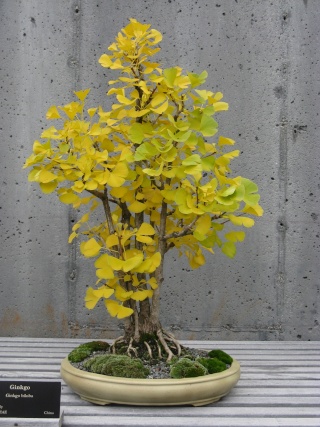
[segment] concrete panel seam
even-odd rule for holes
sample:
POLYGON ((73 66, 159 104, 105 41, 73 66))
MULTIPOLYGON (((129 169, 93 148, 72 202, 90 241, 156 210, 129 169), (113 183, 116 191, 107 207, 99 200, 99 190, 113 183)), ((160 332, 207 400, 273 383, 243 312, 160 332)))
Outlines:
MULTIPOLYGON (((69 334, 73 335, 73 329, 72 325, 76 323, 76 294, 78 274, 77 255, 77 242, 75 240, 69 245, 68 260, 69 258, 68 267, 67 280, 68 286, 68 324, 69 334)), ((79 90, 80 76, 80 60, 81 26, 81 0, 77 0, 72 3, 72 7, 71 11, 72 15, 73 33, 72 41, 73 45, 72 50, 73 51, 72 56, 68 58, 67 66, 73 69, 74 76, 73 77, 73 90, 79 90)), ((77 219, 77 215, 73 208, 70 205, 68 212, 68 220, 69 234, 71 234, 72 228, 77 219)))

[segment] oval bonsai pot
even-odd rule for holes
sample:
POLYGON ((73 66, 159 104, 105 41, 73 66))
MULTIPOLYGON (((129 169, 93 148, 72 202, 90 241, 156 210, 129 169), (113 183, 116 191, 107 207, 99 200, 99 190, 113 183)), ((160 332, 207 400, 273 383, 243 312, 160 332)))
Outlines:
POLYGON ((105 405, 113 403, 129 405, 152 406, 165 406, 184 405, 203 406, 217 401, 229 393, 239 380, 240 376, 240 364, 234 359, 231 367, 222 372, 208 375, 191 378, 177 379, 137 379, 109 376, 87 372, 76 368, 65 358, 61 364, 61 376, 68 386, 84 400, 101 405, 105 405))

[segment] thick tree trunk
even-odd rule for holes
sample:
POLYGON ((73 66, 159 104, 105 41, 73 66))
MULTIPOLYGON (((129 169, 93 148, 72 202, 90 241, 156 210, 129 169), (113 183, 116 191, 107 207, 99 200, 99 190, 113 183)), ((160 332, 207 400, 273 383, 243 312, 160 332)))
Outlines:
POLYGON ((146 318, 141 312, 136 314, 137 316, 132 315, 133 319, 125 325, 125 340, 128 342, 132 341, 138 343, 142 339, 143 341, 145 336, 152 335, 156 336, 157 332, 162 329, 160 321, 156 320, 151 321, 150 317, 146 318))
MULTIPOLYGON (((164 231, 159 237, 159 250, 162 256, 161 263, 154 273, 158 284, 158 288, 154 290, 153 296, 151 301, 147 300, 141 301, 138 305, 135 301, 131 306, 134 310, 134 314, 130 318, 125 325, 125 335, 119 340, 127 344, 127 353, 137 356, 141 347, 148 352, 150 358, 166 358, 169 362, 174 355, 181 355, 181 347, 179 343, 173 335, 163 329, 160 320, 160 291, 163 281, 164 255, 166 251, 166 243, 164 237, 164 231)), ((166 205, 164 204, 163 212, 166 212, 166 205)), ((163 226, 162 230, 166 229, 163 226)))

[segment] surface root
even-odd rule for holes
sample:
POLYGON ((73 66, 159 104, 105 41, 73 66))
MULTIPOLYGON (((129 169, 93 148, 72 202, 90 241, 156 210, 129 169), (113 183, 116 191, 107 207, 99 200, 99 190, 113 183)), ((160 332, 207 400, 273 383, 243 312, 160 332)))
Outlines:
POLYGON ((141 345, 145 347, 148 355, 150 359, 162 359, 166 357, 167 362, 170 362, 175 355, 180 356, 182 350, 181 346, 176 338, 170 333, 159 328, 154 336, 154 338, 149 341, 145 340, 139 343, 135 341, 134 337, 131 337, 129 341, 123 336, 116 339, 113 343, 111 347, 112 353, 115 354, 117 353, 117 348, 121 343, 121 346, 126 348, 125 352, 128 356, 133 357, 140 357, 141 349, 141 345))

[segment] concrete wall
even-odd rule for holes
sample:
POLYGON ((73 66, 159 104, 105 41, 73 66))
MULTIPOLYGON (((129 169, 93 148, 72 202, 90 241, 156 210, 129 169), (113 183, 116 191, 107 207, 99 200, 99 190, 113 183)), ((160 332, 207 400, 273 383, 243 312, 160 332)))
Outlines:
POLYGON ((73 91, 93 87, 92 105, 103 103, 108 79, 96 61, 131 16, 149 23, 165 35, 159 60, 166 66, 179 65, 191 71, 209 71, 208 88, 222 91, 230 105, 230 112, 221 115, 219 123, 222 134, 236 139, 243 154, 235 163, 234 171, 255 180, 259 185, 265 214, 247 234, 246 242, 240 244, 236 260, 232 261, 217 253, 202 269, 192 272, 184 261, 173 255, 166 264, 167 275, 163 293, 162 315, 164 325, 172 329, 179 338, 250 340, 319 340, 320 186, 319 168, 320 54, 320 2, 316 0, 38 0, 0 0, 0 95, 1 172, 0 201, 1 246, 0 251, 0 333, 4 336, 42 336, 117 337, 120 325, 108 316, 103 306, 93 311, 85 310, 83 300, 85 286, 94 284, 95 278, 91 263, 80 258, 76 245, 67 245, 68 233, 76 217, 66 206, 60 205, 55 196, 43 196, 35 185, 27 181, 27 172, 20 169, 45 124, 45 112, 51 104, 61 105, 71 99, 73 91))

